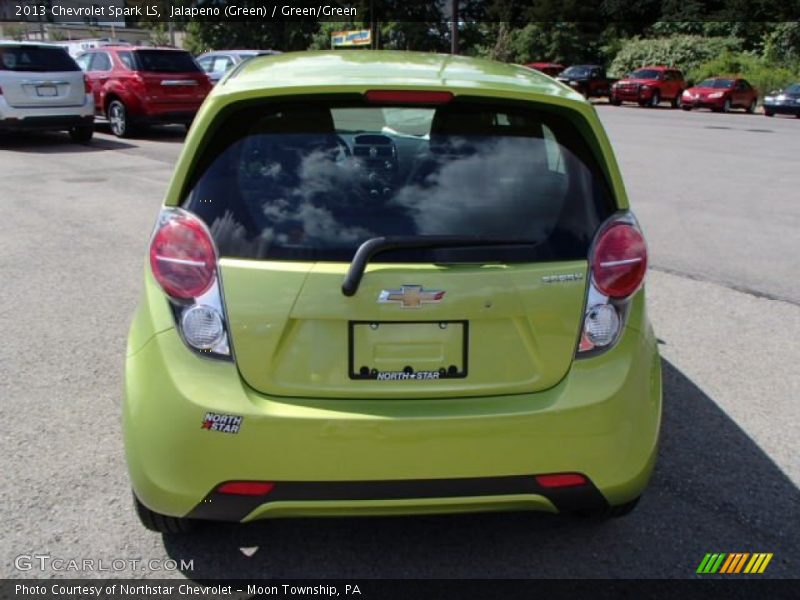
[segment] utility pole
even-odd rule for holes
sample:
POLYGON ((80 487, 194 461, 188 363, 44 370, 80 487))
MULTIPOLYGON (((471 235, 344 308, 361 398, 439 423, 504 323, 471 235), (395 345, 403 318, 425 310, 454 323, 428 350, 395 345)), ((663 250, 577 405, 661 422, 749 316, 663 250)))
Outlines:
POLYGON ((459 0, 452 0, 452 12, 451 16, 452 20, 451 25, 451 54, 459 54, 459 40, 458 36, 459 32, 458 26, 459 18, 459 0))
POLYGON ((370 0, 369 4, 370 22, 370 33, 371 49, 377 49, 376 22, 374 11, 374 0, 370 0))

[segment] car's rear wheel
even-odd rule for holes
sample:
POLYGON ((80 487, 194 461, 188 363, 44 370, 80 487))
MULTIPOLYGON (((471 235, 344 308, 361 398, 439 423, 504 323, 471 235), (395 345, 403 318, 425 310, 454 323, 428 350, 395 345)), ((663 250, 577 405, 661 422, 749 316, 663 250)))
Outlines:
POLYGON ((682 104, 681 106, 682 110, 687 111, 691 111, 691 106, 685 105, 687 104, 682 104))
POLYGON ((612 96, 610 99, 610 103, 615 106, 620 106, 622 101, 617 98, 612 96))
POLYGON ((682 97, 683 91, 679 91, 678 95, 673 98, 671 102, 672 109, 673 108, 680 108, 682 105, 682 97))
POLYGON ((111 132, 116 136, 122 138, 131 134, 131 124, 127 113, 127 109, 121 100, 115 99, 108 106, 106 115, 110 126, 111 132))
POLYGON ((94 129, 93 125, 82 125, 80 126, 75 126, 69 129, 68 133, 73 142, 81 144, 86 144, 90 143, 93 137, 94 129))
POLYGON ((731 109, 731 103, 730 99, 726 99, 723 104, 722 109, 721 109, 723 113, 729 113, 731 109))
POLYGON ((660 92, 657 90, 653 92, 653 95, 650 102, 650 106, 654 108, 659 106, 661 102, 660 92))
POLYGON ((134 502, 137 515, 143 526, 149 530, 161 533, 187 533, 195 529, 197 525, 196 521, 189 519, 168 516, 157 513, 144 506, 134 494, 134 502))
POLYGON ((767 117, 773 117, 774 115, 775 114, 771 111, 765 108, 764 111, 764 115, 767 117))
POLYGON ((747 108, 747 113, 751 114, 755 114, 756 108, 757 103, 755 99, 750 102, 747 108))

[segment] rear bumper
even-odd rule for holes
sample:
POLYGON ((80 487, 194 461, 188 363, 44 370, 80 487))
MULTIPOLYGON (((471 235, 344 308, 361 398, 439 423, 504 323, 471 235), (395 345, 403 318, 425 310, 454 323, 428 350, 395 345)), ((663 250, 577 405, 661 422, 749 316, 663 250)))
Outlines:
POLYGON ((238 521, 281 516, 318 515, 414 514, 487 510, 530 509, 554 512, 626 503, 641 494, 654 467, 661 414, 661 382, 660 363, 652 331, 628 326, 616 348, 594 358, 575 361, 568 375, 555 387, 540 393, 458 399, 362 400, 279 398, 257 393, 244 384, 234 364, 208 360, 188 352, 173 328, 156 334, 128 355, 126 366, 126 398, 123 411, 126 457, 135 494, 148 508, 167 515, 238 521), (264 498, 230 497, 213 491, 225 481, 263 481, 275 483, 274 490, 264 498), (543 490, 537 486, 534 474, 583 473, 592 483, 583 489, 543 490), (213 432, 202 426, 208 412, 243 418, 237 433, 213 432))
POLYGON ((796 115, 800 114, 800 104, 794 105, 769 105, 765 104, 763 108, 766 111, 768 111, 774 114, 779 114, 796 115))
POLYGON ((10 106, 2 96, 0 96, 0 130, 62 130, 81 125, 92 125, 94 117, 94 104, 91 96, 87 95, 83 104, 78 106, 21 108, 10 106))
POLYGON ((157 124, 160 123, 191 123, 200 107, 201 103, 196 103, 165 104, 153 103, 149 103, 143 104, 142 108, 133 115, 137 122, 157 124))

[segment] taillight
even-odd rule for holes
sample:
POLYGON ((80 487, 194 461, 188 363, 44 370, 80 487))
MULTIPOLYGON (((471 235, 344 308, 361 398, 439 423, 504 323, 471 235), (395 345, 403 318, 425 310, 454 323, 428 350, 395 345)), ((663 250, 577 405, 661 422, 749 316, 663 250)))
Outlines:
POLYGON ((187 300, 200 296, 209 289, 215 278, 216 258, 214 247, 206 228, 197 218, 187 215, 177 215, 167 221, 158 229, 153 237, 150 248, 150 263, 155 279, 168 295, 176 299, 187 300))
POLYGON ((178 329, 187 345, 198 352, 223 357, 231 357, 217 269, 217 255, 211 235, 204 223, 194 215, 181 209, 166 208, 162 212, 151 240, 149 255, 151 270, 156 281, 170 299, 178 329))
POLYGON ((453 93, 446 91, 428 91, 406 90, 370 90, 365 93, 365 99, 371 103, 388 103, 411 104, 436 105, 448 103, 453 100, 453 93))
POLYGON ((234 481, 221 484, 216 490, 218 493, 234 495, 259 496, 268 494, 275 488, 274 483, 253 481, 234 481))
POLYGON ((92 87, 87 75, 83 75, 84 84, 84 88, 85 94, 89 94, 92 93, 92 87))
POLYGON ((535 478, 538 485, 545 488, 555 488, 570 487, 586 485, 588 481, 586 477, 577 473, 554 473, 556 474, 540 475, 535 478))
POLYGON ((602 226, 595 240, 589 260, 591 275, 578 350, 578 356, 610 348, 617 340, 624 324, 630 298, 642 284, 647 266, 647 250, 643 236, 632 213, 617 214, 608 222, 602 226))
POLYGON ((645 241, 641 233, 631 224, 621 222, 613 224, 602 232, 595 244, 591 265, 594 282, 600 292, 613 298, 624 298, 636 291, 643 281, 647 265, 647 253, 645 241))

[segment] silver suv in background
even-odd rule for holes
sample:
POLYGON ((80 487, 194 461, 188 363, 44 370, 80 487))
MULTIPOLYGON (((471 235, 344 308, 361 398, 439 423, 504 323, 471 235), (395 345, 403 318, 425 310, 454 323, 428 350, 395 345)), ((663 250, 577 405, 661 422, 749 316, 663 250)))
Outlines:
POLYGON ((251 57, 258 56, 280 54, 280 52, 275 50, 263 50, 233 49, 208 52, 197 57, 196 60, 214 85, 234 66, 251 57))
POLYGON ((0 40, 0 131, 37 130, 67 130, 74 142, 90 143, 94 129, 94 99, 82 71, 63 47, 49 44, 0 40))

